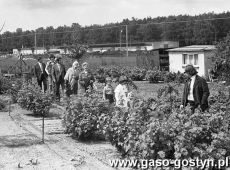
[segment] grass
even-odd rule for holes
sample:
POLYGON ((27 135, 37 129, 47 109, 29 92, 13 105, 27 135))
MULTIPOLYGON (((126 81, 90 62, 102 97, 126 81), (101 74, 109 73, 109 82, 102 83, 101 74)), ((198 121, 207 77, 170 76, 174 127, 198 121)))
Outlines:
MULTIPOLYGON (((157 91, 162 87, 166 85, 166 83, 163 83, 151 84, 147 81, 135 81, 134 83, 136 84, 138 88, 137 93, 136 92, 137 97, 141 97, 142 98, 147 99, 151 97, 156 97, 157 95, 157 91)), ((216 87, 219 85, 221 85, 216 82, 212 82, 214 83, 208 83, 209 88, 210 92, 210 95, 217 93, 216 87)), ((182 84, 176 87, 176 88, 179 92, 179 97, 182 97, 184 84, 182 84)), ((227 94, 227 89, 225 89, 226 91, 227 94)))

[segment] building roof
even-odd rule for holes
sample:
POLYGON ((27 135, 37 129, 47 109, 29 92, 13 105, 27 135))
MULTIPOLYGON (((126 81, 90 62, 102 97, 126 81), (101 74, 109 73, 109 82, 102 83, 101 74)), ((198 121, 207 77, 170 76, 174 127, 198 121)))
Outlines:
POLYGON ((177 48, 167 50, 167 51, 172 52, 183 52, 187 51, 185 52, 200 51, 211 51, 216 49, 214 45, 190 45, 192 46, 188 46, 177 48))

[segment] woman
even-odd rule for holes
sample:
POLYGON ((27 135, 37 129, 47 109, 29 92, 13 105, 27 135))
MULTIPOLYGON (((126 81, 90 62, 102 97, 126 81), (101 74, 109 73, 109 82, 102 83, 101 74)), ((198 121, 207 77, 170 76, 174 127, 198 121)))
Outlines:
POLYGON ((68 69, 66 74, 64 78, 65 79, 66 87, 66 94, 68 98, 71 94, 77 94, 78 92, 78 81, 80 72, 79 69, 79 64, 76 60, 72 65, 72 67, 68 69))
POLYGON ((86 93, 90 88, 93 89, 93 84, 95 80, 93 74, 89 71, 88 67, 88 63, 86 62, 85 61, 82 65, 83 70, 79 75, 78 85, 79 89, 79 93, 86 93))
POLYGON ((117 87, 116 86, 114 93, 115 91, 115 95, 116 105, 118 107, 127 107, 127 100, 128 88, 127 84, 128 80, 126 76, 121 76, 119 79, 119 83, 117 87))

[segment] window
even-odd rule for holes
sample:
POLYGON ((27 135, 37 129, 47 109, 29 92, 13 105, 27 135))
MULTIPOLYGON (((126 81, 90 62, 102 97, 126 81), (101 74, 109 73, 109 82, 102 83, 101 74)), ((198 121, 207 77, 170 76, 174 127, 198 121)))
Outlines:
POLYGON ((182 55, 183 65, 191 64, 194 65, 198 65, 198 54, 188 54, 190 55, 186 54, 184 54, 182 55))

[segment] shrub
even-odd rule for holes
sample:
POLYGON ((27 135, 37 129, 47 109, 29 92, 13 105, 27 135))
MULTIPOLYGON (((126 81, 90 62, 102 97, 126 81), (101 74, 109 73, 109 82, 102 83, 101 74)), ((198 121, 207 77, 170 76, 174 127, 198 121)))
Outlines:
POLYGON ((32 111, 34 115, 39 116, 47 115, 49 111, 49 109, 52 104, 52 95, 48 93, 43 93, 40 88, 36 83, 31 83, 33 84, 23 84, 22 88, 18 93, 18 104, 24 109, 32 111))
POLYGON ((8 92, 6 91, 12 87, 12 81, 9 79, 5 78, 0 75, 0 94, 8 92))
POLYGON ((160 70, 149 70, 148 72, 147 70, 146 76, 146 80, 150 81, 148 82, 151 83, 157 83, 162 80, 162 75, 160 70))
POLYGON ((4 110, 6 107, 6 103, 0 99, 0 111, 4 110))
POLYGON ((226 96, 216 94, 217 99, 208 112, 202 113, 198 108, 194 114, 192 114, 189 107, 184 110, 179 110, 179 105, 180 101, 176 98, 174 98, 173 107, 171 112, 166 108, 170 108, 167 98, 162 99, 162 97, 157 100, 152 99, 149 101, 139 101, 135 109, 127 111, 120 110, 118 109, 112 112, 108 118, 105 114, 102 119, 103 121, 102 125, 106 138, 121 151, 124 155, 132 157, 136 159, 165 159, 163 158, 172 159, 194 159, 198 157, 200 159, 213 159, 215 160, 223 158, 230 154, 230 149, 229 145, 230 141, 229 124, 230 123, 229 108, 230 103, 226 96))
POLYGON ((103 137, 100 129, 99 120, 100 116, 104 114, 109 114, 110 110, 108 102, 106 102, 102 100, 102 96, 98 95, 98 93, 90 93, 83 96, 80 96, 72 98, 70 103, 69 101, 64 118, 62 123, 65 128, 65 132, 69 134, 71 134, 71 136, 81 140, 92 139, 102 139, 105 137, 103 137))

